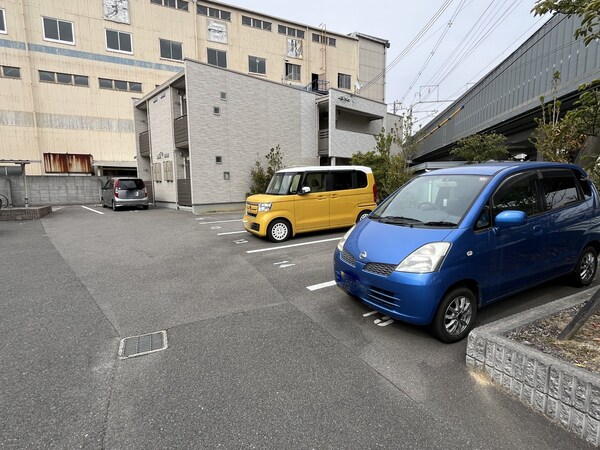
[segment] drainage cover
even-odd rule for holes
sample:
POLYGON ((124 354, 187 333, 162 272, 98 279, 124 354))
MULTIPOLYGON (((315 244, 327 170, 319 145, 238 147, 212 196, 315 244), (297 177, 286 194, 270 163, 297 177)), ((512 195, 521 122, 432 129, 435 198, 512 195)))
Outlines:
POLYGON ((122 339, 119 348, 119 358, 127 358, 144 355, 166 349, 167 347, 167 338, 166 331, 162 331, 139 336, 135 336, 122 339))

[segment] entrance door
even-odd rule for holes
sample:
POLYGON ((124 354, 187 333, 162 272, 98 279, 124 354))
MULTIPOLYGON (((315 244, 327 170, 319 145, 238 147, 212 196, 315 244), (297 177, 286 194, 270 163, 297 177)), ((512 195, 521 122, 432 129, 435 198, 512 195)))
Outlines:
POLYGON ((312 77, 311 86, 312 91, 318 91, 319 89, 319 75, 314 73, 312 73, 312 77))

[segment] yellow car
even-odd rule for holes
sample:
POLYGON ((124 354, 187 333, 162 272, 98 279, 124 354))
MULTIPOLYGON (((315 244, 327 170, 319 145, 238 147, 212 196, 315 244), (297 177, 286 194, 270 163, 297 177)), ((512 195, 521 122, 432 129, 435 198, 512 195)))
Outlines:
POLYGON ((363 166, 312 166, 283 169, 275 173, 269 184, 265 194, 252 195, 246 199, 246 209, 243 221, 246 230, 258 236, 266 237, 274 242, 282 242, 298 233, 351 226, 365 217, 376 207, 377 190, 372 170, 363 166))

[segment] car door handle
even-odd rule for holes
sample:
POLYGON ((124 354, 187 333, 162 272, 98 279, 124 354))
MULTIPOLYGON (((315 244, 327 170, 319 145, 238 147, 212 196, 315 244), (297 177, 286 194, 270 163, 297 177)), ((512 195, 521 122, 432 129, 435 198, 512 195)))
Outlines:
POLYGON ((533 227, 533 231, 534 235, 539 235, 543 233, 543 227, 539 225, 536 225, 533 227))

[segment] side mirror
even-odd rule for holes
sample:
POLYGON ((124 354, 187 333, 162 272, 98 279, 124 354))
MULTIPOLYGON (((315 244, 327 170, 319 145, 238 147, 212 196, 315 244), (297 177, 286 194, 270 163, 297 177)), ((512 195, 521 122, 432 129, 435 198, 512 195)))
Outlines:
POLYGON ((500 213, 495 217, 494 224, 495 228, 499 229, 504 228, 514 227, 518 226, 523 225, 527 222, 527 218, 526 214, 522 211, 512 210, 508 210, 500 213))
POLYGON ((306 186, 303 186, 298 194, 300 195, 304 195, 310 193, 311 191, 310 187, 306 186))

